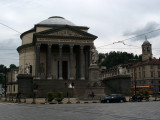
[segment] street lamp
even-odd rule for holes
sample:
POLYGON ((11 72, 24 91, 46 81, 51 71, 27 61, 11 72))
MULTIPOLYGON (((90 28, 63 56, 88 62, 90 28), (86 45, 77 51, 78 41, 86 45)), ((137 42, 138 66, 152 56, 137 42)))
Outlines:
POLYGON ((135 69, 137 68, 134 68, 134 80, 135 92, 134 93, 136 98, 136 84, 137 86, 136 76, 135 69))
POLYGON ((154 90, 155 98, 155 102, 157 99, 157 91, 155 78, 155 70, 154 72, 154 90))
POLYGON ((7 81, 6 77, 7 79, 7 68, 5 66, 5 87, 4 85, 5 92, 4 90, 5 97, 5 101, 7 101, 6 90, 7 92, 7 86, 6 85, 7 81))

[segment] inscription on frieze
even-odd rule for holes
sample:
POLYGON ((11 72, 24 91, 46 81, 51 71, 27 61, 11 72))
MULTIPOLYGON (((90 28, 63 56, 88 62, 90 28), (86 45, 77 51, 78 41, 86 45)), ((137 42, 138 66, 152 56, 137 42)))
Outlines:
POLYGON ((49 35, 62 36, 77 36, 81 37, 83 36, 78 33, 74 32, 70 30, 66 30, 68 29, 56 32, 49 34, 49 35))

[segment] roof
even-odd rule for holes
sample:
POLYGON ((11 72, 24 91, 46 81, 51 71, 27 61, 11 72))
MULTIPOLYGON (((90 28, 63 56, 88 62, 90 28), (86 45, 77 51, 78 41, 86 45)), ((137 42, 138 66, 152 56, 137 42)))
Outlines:
POLYGON ((136 67, 146 65, 160 65, 160 59, 150 59, 146 61, 139 62, 133 65, 132 67, 136 67))
POLYGON ((49 17, 49 18, 38 23, 38 24, 43 25, 48 25, 46 24, 53 25, 64 25, 77 26, 75 24, 70 21, 65 19, 65 18, 58 16, 52 16, 54 17, 49 17))
POLYGON ((142 45, 148 45, 146 44, 150 45, 150 42, 147 40, 145 40, 142 45))

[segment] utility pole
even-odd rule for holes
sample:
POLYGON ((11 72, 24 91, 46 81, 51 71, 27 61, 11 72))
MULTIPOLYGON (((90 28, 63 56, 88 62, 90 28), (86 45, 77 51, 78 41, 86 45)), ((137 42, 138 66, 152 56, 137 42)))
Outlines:
POLYGON ((157 91, 155 78, 155 70, 154 72, 154 88, 155 98, 155 102, 157 99, 157 91))
POLYGON ((5 66, 5 87, 4 85, 5 93, 4 91, 5 97, 5 101, 7 101, 6 90, 7 92, 7 86, 6 85, 7 81, 6 77, 7 79, 7 68, 5 66))
POLYGON ((136 97, 136 86, 137 82, 136 79, 136 75, 135 71, 136 73, 136 68, 134 68, 134 86, 135 84, 134 88, 135 86, 135 90, 134 93, 136 97))

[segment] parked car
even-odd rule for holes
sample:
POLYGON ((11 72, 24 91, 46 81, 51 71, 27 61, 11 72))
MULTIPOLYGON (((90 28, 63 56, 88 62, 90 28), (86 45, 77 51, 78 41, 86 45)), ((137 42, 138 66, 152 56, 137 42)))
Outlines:
POLYGON ((126 98, 121 94, 111 94, 100 101, 102 102, 100 103, 104 103, 117 102, 126 102, 126 98))

